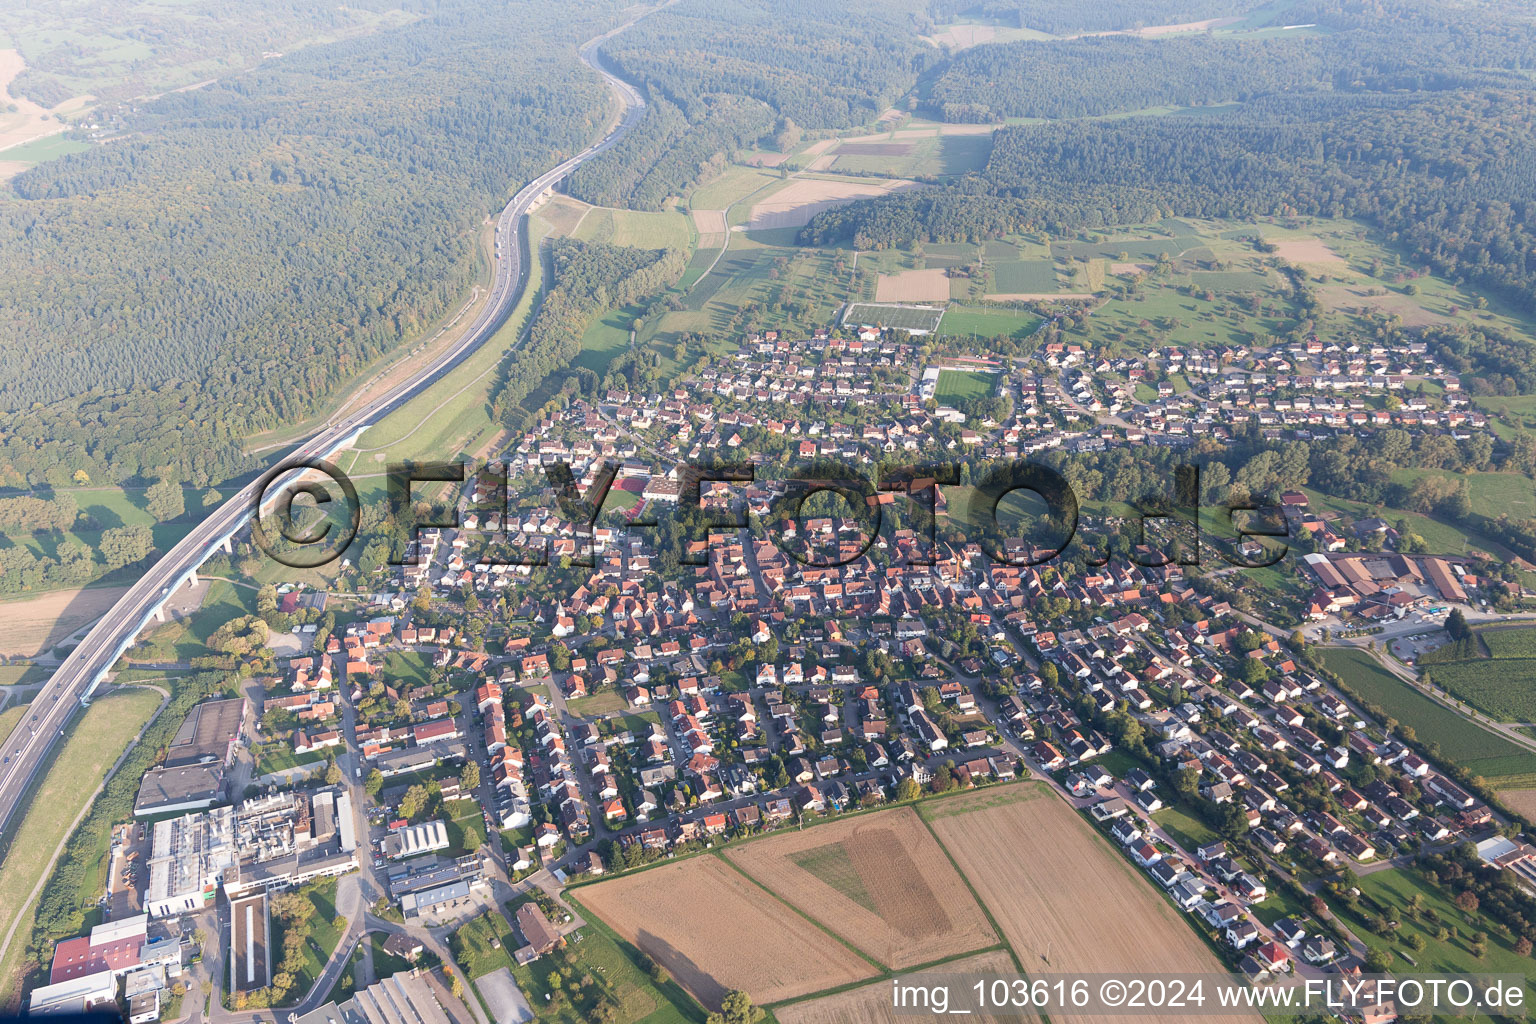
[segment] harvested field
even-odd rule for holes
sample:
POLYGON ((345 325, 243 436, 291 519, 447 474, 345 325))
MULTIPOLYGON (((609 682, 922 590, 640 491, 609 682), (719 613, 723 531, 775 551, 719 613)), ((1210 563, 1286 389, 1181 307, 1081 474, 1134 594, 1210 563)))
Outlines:
POLYGON ((788 160, 790 154, 782 153, 760 152, 747 155, 743 161, 747 166, 762 167, 778 167, 788 160))
POLYGON ((843 181, 798 178, 766 200, 753 205, 747 227, 753 230, 803 226, 819 212, 861 199, 883 195, 899 190, 917 187, 917 183, 900 179, 879 182, 843 181))
POLYGON ((1174 34, 1190 32, 1203 32, 1236 23, 1242 19, 1235 17, 1224 17, 1176 24, 1146 27, 1131 30, 1131 34, 1146 38, 1151 38, 1174 34))
POLYGON ((837 156, 832 154, 825 154, 815 157, 807 167, 808 170, 815 171, 824 171, 830 169, 837 160, 837 156))
POLYGON ((716 857, 706 854, 577 890, 580 901, 624 938, 655 960, 704 1004, 715 1009, 730 990, 744 990, 759 1004, 781 1001, 861 980, 876 973, 874 967, 716 857))
POLYGON ((1080 293, 990 293, 985 296, 988 300, 1005 301, 1085 301, 1095 299, 1094 293, 1080 293))
POLYGON ((1318 238, 1269 239, 1276 246, 1275 255, 1291 263, 1342 268, 1346 266, 1345 260, 1318 238))
POLYGON ((1536 819, 1536 788, 1500 789, 1498 795, 1501 801, 1512 810, 1530 819, 1536 819))
POLYGON ((8 89, 11 82, 24 70, 25 60, 17 49, 0 49, 0 151, 64 131, 70 126, 59 121, 57 114, 78 112, 91 97, 77 97, 67 100, 50 110, 31 100, 10 95, 8 89))
POLYGON ((876 300, 880 302, 947 302, 950 296, 950 284, 944 268, 909 270, 894 274, 880 274, 877 281, 876 300))
POLYGON ((837 155, 892 156, 902 156, 911 155, 914 144, 891 142, 889 143, 845 143, 836 149, 837 155))
MULTIPOLYGON (((777 1009, 774 1016, 782 1024, 897 1024, 915 1019, 906 1015, 898 1016, 891 1009, 891 989, 889 983, 881 982, 818 999, 810 1000, 777 1009)), ((947 974, 984 976, 989 975, 1013 976, 1017 970, 1006 951, 996 950, 943 965, 938 971, 947 974)), ((1006 1017, 990 1015, 971 1015, 970 1019, 981 1024, 1019 1024, 1040 1019, 1032 1015, 1010 1014, 1006 1017)))
POLYGON ((838 821, 801 832, 785 832, 729 850, 726 856, 757 881, 879 962, 898 970, 992 944, 998 940, 958 873, 911 807, 838 821))
POLYGON ((1368 295, 1369 287, 1357 287, 1345 285, 1330 285, 1318 289, 1318 298, 1331 310, 1371 312, 1398 316, 1406 327, 1430 326, 1452 322, 1449 317, 1425 309, 1421 302, 1424 296, 1414 297, 1390 291, 1383 295, 1368 295))
POLYGON ((703 210, 695 209, 690 212, 696 228, 701 236, 712 235, 724 235, 728 229, 724 210, 703 210))
POLYGON ((1127 275, 1143 273, 1153 268, 1150 264, 1116 262, 1111 264, 1110 270, 1112 274, 1121 275, 1127 275))
MULTIPOLYGON (((1153 881, 1137 873, 1102 837, 1042 784, 1025 783, 946 799, 924 807, 922 813, 1001 928, 1025 971, 1167 975, 1182 972, 1215 972, 1224 969, 1191 928, 1156 892, 1153 881)), ((1177 1024, 1186 1019, 1176 1013, 1140 1018, 1177 1024)), ((1255 1014, 1218 1019, 1259 1021, 1255 1014)), ((1053 1014, 1053 1021, 1087 1019, 1053 1014)))
POLYGON ((0 636, 0 655, 33 656, 58 643, 75 631, 97 619, 108 610, 128 588, 122 587, 97 587, 53 592, 0 602, 0 615, 7 623, 7 628, 0 636))

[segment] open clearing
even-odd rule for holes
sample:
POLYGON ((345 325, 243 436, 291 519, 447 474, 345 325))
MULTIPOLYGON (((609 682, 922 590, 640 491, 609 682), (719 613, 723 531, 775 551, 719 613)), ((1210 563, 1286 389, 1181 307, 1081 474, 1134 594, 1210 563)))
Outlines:
POLYGON ((996 301, 1092 301, 1096 296, 1092 293, 1076 292, 1078 293, 988 293, 985 298, 996 301))
MULTIPOLYGON (((775 1018, 782 1024, 897 1024, 915 1019, 908 1015, 897 1016, 891 1009, 891 988, 888 982, 879 982, 833 995, 790 1005, 773 1011, 775 1018)), ((1005 950, 996 950, 946 964, 937 970, 943 973, 981 977, 990 975, 1013 976, 1018 972, 1005 950)), ((1040 1020, 1035 1016, 1018 1013, 1011 1013, 1005 1017, 990 1015, 971 1015, 969 1020, 983 1024, 999 1024, 1040 1020)))
POLYGON ((878 181, 844 181, 798 178, 763 201, 753 205, 747 227, 752 230, 803 226, 818 213, 859 199, 875 197, 919 186, 916 182, 904 180, 878 181))
POLYGON ((692 220, 699 237, 698 245, 700 249, 719 248, 725 244, 729 229, 724 210, 695 209, 691 211, 692 220))
POLYGON ((90 97, 75 97, 50 110, 30 100, 10 95, 7 87, 24 69, 25 61, 17 49, 0 49, 0 180, 4 180, 39 161, 38 155, 7 153, 3 151, 67 130, 68 124, 57 119, 60 114, 78 111, 89 101, 90 97))
POLYGON ((715 1009, 730 990, 744 990, 759 1004, 778 1002, 858 981, 876 974, 873 966, 716 857, 706 854, 576 890, 580 901, 624 938, 664 967, 674 978, 705 1005, 715 1009))
POLYGON ((100 618, 125 591, 127 587, 100 587, 50 592, 34 596, 0 602, 0 616, 8 625, 0 636, 0 655, 33 656, 46 650, 83 626, 100 618))
POLYGON ((949 278, 943 268, 921 270, 909 270, 894 274, 880 274, 877 281, 876 300, 880 302, 945 302, 949 299, 950 285, 949 278))
POLYGON ((1409 296, 1393 291, 1377 295, 1368 294, 1370 287, 1343 285, 1330 285, 1318 289, 1318 298, 1331 310, 1342 310, 1348 312, 1363 310, 1386 315, 1397 315, 1405 327, 1422 327, 1453 322, 1450 317, 1425 308, 1421 297, 1409 296))
POLYGON ((992 944, 998 940, 963 882, 911 807, 840 820, 804 831, 782 833, 730 849, 725 856, 763 885, 884 965, 898 970, 992 944))
MULTIPOLYGON (((1149 878, 1141 876, 1073 811, 1040 783, 1024 783, 999 789, 986 789, 924 806, 921 812, 996 920, 1025 970, 1077 973, 1115 972, 1162 976, 1183 972, 1216 972, 1223 968, 1186 922, 1160 897, 1149 878)), ((1185 1019, 1175 1013, 1141 1018, 1175 1024, 1185 1019)), ((1085 1018, 1053 1014, 1053 1021, 1085 1018)), ((1219 1019, 1257 1021, 1254 1015, 1219 1019)))
POLYGON ((1346 261, 1330 247, 1319 239, 1312 237, 1282 238, 1268 239, 1276 246, 1275 255, 1289 262, 1308 265, 1342 268, 1346 266, 1346 261))

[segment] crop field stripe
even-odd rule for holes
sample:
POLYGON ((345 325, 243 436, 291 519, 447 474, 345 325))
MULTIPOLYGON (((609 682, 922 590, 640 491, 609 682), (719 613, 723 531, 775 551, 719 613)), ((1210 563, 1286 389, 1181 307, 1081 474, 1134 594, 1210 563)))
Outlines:
MULTIPOLYGON (((723 850, 709 851, 721 862, 728 866, 779 903, 788 908, 880 971, 879 978, 888 977, 890 970, 864 953, 821 922, 793 905, 753 877, 723 854, 723 850)), ((863 979, 838 988, 842 989, 868 983, 869 979, 863 979)))
MULTIPOLYGON (((919 818, 964 883, 996 934, 1003 940, 1001 944, 1006 948, 1016 968, 1023 977, 1028 977, 1017 952, 1007 940, 1006 933, 1000 926, 997 920, 953 855, 934 829, 928 818, 920 813, 919 818)), ((951 815, 964 812, 951 810, 951 815)))

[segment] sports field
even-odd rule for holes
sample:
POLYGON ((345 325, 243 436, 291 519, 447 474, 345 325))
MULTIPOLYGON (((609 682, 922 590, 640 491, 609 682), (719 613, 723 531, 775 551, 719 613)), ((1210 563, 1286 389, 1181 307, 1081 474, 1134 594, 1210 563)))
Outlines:
POLYGON ((854 303, 849 305, 842 319, 844 325, 866 325, 897 329, 936 331, 944 314, 943 310, 929 307, 871 303, 854 303))
POLYGON ((938 334, 945 336, 1005 337, 1024 338, 1035 332, 1041 322, 1040 318, 1030 312, 1002 307, 951 305, 947 308, 938 334))
POLYGON ((960 401, 991 396, 996 386, 996 376, 989 374, 971 371, 945 369, 940 372, 936 385, 935 398, 941 403, 960 401))

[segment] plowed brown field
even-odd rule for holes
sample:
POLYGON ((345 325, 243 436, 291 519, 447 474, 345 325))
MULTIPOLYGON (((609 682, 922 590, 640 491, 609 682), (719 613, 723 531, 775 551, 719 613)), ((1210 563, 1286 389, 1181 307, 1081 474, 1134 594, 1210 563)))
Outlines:
POLYGON ((879 962, 899 970, 992 944, 999 941, 958 873, 911 807, 830 822, 805 831, 785 832, 729 849, 727 856, 757 881, 879 962))
MULTIPOLYGON (((890 981, 883 981, 830 996, 776 1009, 775 1016, 781 1024, 915 1024, 920 1020, 934 1019, 895 1014, 891 1009, 892 993, 890 981)), ((935 973, 951 974, 1012 976, 1017 973, 1012 961, 1005 951, 998 950, 942 965, 935 973)), ((974 1015, 966 1016, 967 1024, 1027 1024, 1040 1018, 1021 1014, 1004 1016, 974 1015)))
MULTIPOLYGON (((938 801, 923 808, 925 817, 1001 928, 1026 972, 1079 973, 1161 976, 1177 973, 1218 972, 1225 970, 1192 929, 1156 892, 1150 879, 1137 874, 1085 821, 1041 784, 1027 783, 938 801)), ((1176 1014, 1139 1016, 1138 1021, 1182 1024, 1186 1018, 1176 1014)), ((1208 1021, 1259 1022, 1258 1015, 1200 1018, 1208 1021)), ((1053 1024, 1093 1018, 1052 1014, 1053 1024)))
POLYGON ((579 901, 609 924, 621 936, 655 960, 705 1005, 715 1009, 730 990, 745 990, 757 1004, 772 1003, 851 983, 876 974, 873 966, 716 857, 708 854, 578 889, 579 901))

